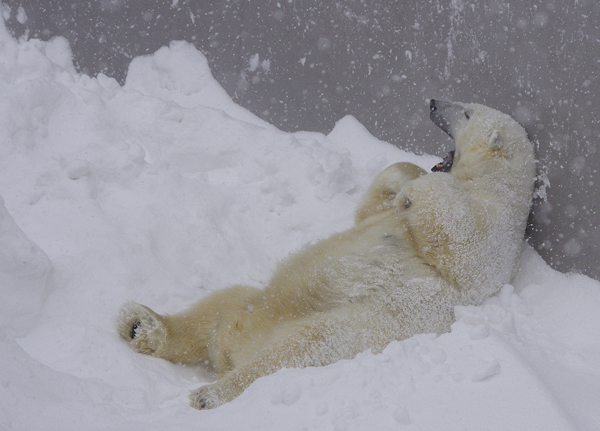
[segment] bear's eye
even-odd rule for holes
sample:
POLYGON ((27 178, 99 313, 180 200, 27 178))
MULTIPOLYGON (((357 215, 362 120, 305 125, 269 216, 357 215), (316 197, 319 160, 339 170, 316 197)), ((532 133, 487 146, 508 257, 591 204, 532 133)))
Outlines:
POLYGON ((470 119, 470 115, 469 112, 465 111, 464 114, 467 120, 470 119))

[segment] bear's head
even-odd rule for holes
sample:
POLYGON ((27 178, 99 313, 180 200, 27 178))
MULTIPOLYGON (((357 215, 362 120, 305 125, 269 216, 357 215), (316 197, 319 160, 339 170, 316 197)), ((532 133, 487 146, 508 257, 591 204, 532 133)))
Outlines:
POLYGON ((525 129, 521 126, 510 116, 494 109, 478 104, 468 104, 436 100, 432 99, 430 103, 430 119, 453 139, 455 143, 455 150, 441 163, 432 169, 436 171, 449 171, 456 177, 471 179, 493 172, 498 172, 498 168, 505 167, 512 171, 525 173, 528 178, 535 172, 535 164, 533 146, 529 140, 525 129))

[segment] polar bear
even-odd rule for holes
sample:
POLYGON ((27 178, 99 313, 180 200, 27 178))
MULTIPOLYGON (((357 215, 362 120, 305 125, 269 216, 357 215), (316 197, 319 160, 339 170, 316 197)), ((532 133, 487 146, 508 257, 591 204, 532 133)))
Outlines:
POLYGON ((398 163, 389 167, 376 178, 358 209, 354 227, 301 249, 279 264, 269 283, 263 288, 236 286, 216 292, 184 311, 174 315, 160 315, 145 306, 128 301, 119 312, 118 331, 134 350, 180 364, 203 364, 217 372, 216 382, 199 388, 190 395, 192 406, 199 409, 214 408, 237 397, 255 380, 285 367, 322 366, 343 359, 348 359, 367 349, 378 353, 392 341, 405 339, 417 333, 441 333, 449 331, 455 305, 478 304, 511 280, 517 266, 531 202, 535 171, 533 148, 523 128, 507 115, 481 105, 430 100, 430 116, 433 122, 453 138, 456 149, 429 173, 411 163, 398 163))

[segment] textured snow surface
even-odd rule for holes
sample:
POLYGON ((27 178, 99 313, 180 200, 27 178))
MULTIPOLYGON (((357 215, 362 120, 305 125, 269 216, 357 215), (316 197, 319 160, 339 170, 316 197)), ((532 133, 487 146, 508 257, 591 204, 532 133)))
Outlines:
POLYGON ((125 87, 102 75, 95 79, 75 72, 66 40, 16 42, 0 24, 0 351, 0 428, 11 430, 154 430, 177 429, 234 430, 393 430, 600 430, 600 283, 583 276, 556 273, 527 245, 518 276, 497 295, 478 307, 459 307, 451 332, 437 337, 429 333, 391 344, 382 354, 361 353, 354 359, 319 368, 285 370, 258 380, 235 401, 212 411, 197 411, 188 406, 187 392, 213 380, 209 373, 133 353, 116 335, 115 321, 119 305, 128 300, 140 301, 160 312, 173 313, 215 290, 234 283, 263 284, 279 260, 306 243, 351 226, 354 209, 373 177, 394 161, 411 161, 427 169, 441 160, 433 156, 418 157, 375 139, 352 117, 341 119, 331 134, 283 133, 234 104, 213 79, 204 57, 189 44, 176 42, 132 63, 125 87))

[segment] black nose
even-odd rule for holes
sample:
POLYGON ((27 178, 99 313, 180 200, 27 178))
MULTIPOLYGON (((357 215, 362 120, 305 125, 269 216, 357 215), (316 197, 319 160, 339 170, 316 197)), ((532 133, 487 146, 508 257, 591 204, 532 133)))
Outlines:
POLYGON ((431 99, 430 104, 430 112, 435 112, 437 110, 437 106, 436 103, 437 103, 435 99, 431 99))

